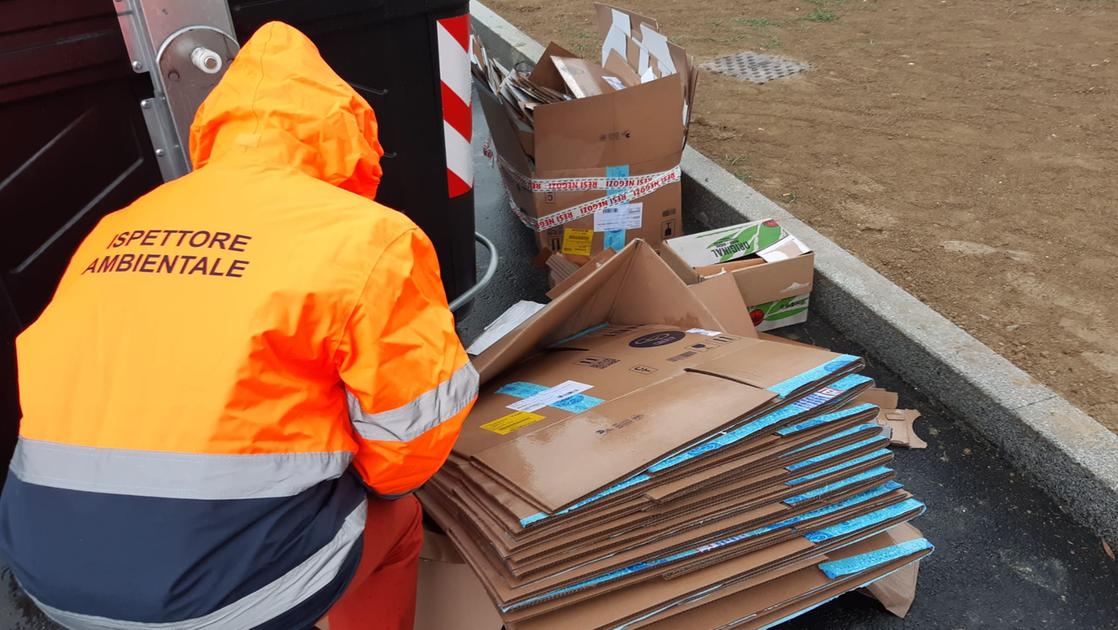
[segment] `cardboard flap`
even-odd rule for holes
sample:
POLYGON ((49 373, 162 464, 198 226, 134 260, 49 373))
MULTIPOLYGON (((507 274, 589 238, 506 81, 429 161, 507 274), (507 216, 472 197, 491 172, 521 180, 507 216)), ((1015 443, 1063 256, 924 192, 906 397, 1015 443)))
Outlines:
MULTIPOLYGON (((591 257, 585 265, 578 267, 567 275, 550 290, 546 294, 548 298, 554 299, 569 289, 614 256, 616 252, 612 248, 607 248, 591 257)), ((556 254, 547 260, 550 267, 552 260, 561 258, 566 260, 563 254, 556 254)))
POLYGON ((538 500, 552 512, 648 464, 683 444, 688 444, 730 423, 766 403, 775 396, 772 392, 697 373, 686 372, 604 403, 580 414, 483 451, 476 459, 538 500))
POLYGON ((573 58, 579 58, 577 55, 565 49, 556 43, 551 41, 527 78, 533 83, 559 91, 566 91, 566 85, 559 71, 555 66, 552 59, 553 56, 573 58))
POLYGON ((730 274, 724 273, 713 277, 701 283, 690 286, 691 291, 711 312, 722 324, 720 331, 747 337, 757 338, 758 334, 749 316, 747 307, 735 282, 730 274))
POLYGON ((554 66, 559 72, 568 91, 577 98, 609 93, 626 87, 620 77, 610 75, 606 70, 596 64, 577 58, 553 56, 549 58, 554 66))
POLYGON ((610 51, 607 57, 603 69, 612 75, 617 76, 626 86, 634 86, 640 84, 640 77, 630 65, 615 51, 610 51))
POLYGON ((484 383, 515 363, 542 348, 599 324, 666 324, 685 328, 696 327, 715 329, 720 323, 644 241, 635 240, 519 327, 508 334, 480 355, 473 363, 484 383))
POLYGON ((536 138, 536 164, 540 171, 632 164, 676 154, 682 150, 683 126, 683 91, 677 78, 667 77, 637 86, 605 94, 539 106, 534 111, 536 138))
POLYGON ((820 366, 841 355, 820 349, 759 340, 743 340, 754 344, 747 361, 743 361, 741 355, 733 356, 725 356, 708 361, 688 369, 695 371, 716 375, 760 388, 767 388, 820 366))
POLYGON ((798 257, 737 270, 733 274, 743 296, 749 305, 754 306, 783 298, 810 293, 813 285, 813 275, 814 253, 808 253, 798 257))
POLYGON ((857 397, 854 402, 872 404, 884 410, 897 409, 899 402, 899 398, 898 394, 879 388, 871 388, 857 397))
POLYGON ((600 36, 605 39, 612 25, 623 15, 628 26, 626 34, 639 33, 641 24, 646 24, 655 30, 659 30, 658 22, 652 18, 637 14, 628 10, 622 9, 601 3, 594 3, 597 19, 597 24, 600 36))
POLYGON ((499 155, 521 173, 530 176, 533 171, 521 145, 518 134, 498 97, 485 89, 476 90, 483 110, 492 140, 499 155))

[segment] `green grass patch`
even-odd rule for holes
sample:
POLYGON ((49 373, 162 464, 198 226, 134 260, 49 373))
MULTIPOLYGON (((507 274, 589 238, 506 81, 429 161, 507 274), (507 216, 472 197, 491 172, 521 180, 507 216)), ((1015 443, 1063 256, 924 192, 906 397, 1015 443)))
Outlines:
POLYGON ((737 18, 736 22, 742 25, 754 27, 778 27, 783 25, 783 21, 765 17, 760 17, 758 18, 737 18))
POLYGON ((829 10, 819 7, 817 7, 807 14, 804 19, 811 22, 822 23, 833 22, 839 19, 839 16, 835 13, 829 10))

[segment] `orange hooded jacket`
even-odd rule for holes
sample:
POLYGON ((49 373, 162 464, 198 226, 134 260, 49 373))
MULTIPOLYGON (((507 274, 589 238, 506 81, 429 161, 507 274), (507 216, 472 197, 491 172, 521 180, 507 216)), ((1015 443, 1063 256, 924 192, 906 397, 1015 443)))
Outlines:
POLYGON ((27 592, 57 621, 74 628, 192 628, 289 627, 318 617, 342 590, 359 557, 367 488, 381 495, 408 493, 424 483, 443 463, 476 396, 477 376, 457 338, 430 241, 406 216, 372 202, 381 175, 376 119, 368 104, 326 65, 309 39, 289 26, 272 22, 253 35, 198 111, 190 137, 195 172, 158 188, 100 222, 77 250, 47 310, 17 341, 22 417, 20 439, 0 506, 0 549, 27 592))

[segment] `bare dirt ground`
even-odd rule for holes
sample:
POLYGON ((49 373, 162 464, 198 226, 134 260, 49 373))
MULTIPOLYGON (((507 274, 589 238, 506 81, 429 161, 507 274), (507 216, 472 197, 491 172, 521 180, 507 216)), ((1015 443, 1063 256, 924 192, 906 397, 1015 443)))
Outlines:
MULTIPOLYGON (((812 71, 759 86, 706 72, 700 79, 691 139, 694 146, 1084 409, 1111 429, 1118 431, 1118 292, 1118 0, 930 0, 923 2, 876 0, 631 0, 623 5, 659 20, 664 33, 702 61, 743 50, 770 52, 810 63, 812 71)), ((489 6, 543 43, 552 40, 593 59, 600 44, 590 1, 486 0, 489 6)))

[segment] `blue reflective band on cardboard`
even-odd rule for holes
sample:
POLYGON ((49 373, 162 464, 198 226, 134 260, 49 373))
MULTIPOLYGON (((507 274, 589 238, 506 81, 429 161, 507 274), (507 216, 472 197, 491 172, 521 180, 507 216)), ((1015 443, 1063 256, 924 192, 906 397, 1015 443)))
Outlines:
POLYGON ((841 501, 822 507, 766 527, 770 530, 776 529, 826 515, 865 502, 898 489, 902 486, 896 482, 890 481, 877 487, 846 498, 841 501))
MULTIPOLYGON (((549 406, 574 413, 581 413, 603 403, 603 399, 583 394, 576 394, 555 402, 549 406)), ((518 398, 527 398, 533 396, 549 389, 548 387, 528 382, 511 382, 500 387, 495 393, 507 395, 518 398)))
POLYGON ((824 414, 800 423, 781 428, 776 432, 782 436, 787 436, 805 430, 868 411, 877 408, 873 405, 867 404, 861 404, 854 407, 824 414))
POLYGON ((874 423, 869 423, 855 426, 791 451, 789 454, 797 453, 817 447, 827 443, 865 431, 872 431, 881 432, 882 427, 874 423))
POLYGON ((881 436, 875 436, 817 456, 786 467, 788 471, 795 471, 809 466, 814 465, 868 445, 876 441, 881 439, 881 436))
POLYGON ((817 471, 796 479, 786 482, 786 485, 793 486, 826 476, 837 471, 856 466, 884 456, 891 456, 892 453, 886 448, 882 448, 861 456, 849 461, 817 471))
POLYGON ((914 510, 924 511, 924 504, 914 498, 910 498, 900 503, 857 517, 853 519, 806 534, 805 538, 814 543, 821 542, 879 524, 897 517, 914 510))
POLYGON ((828 578, 833 580, 837 578, 863 572, 904 557, 929 549, 935 549, 928 539, 920 538, 847 558, 822 563, 817 566, 828 578))
POLYGON ((558 588, 548 592, 502 608, 506 612, 534 605, 541 602, 613 581, 678 561, 708 553, 799 522, 824 515, 867 501, 896 489, 896 484, 889 482, 879 487, 848 498, 838 503, 768 526, 755 529, 658 558, 637 562, 590 579, 567 586, 558 588))
MULTIPOLYGON (((856 484, 869 479, 889 473, 890 469, 882 465, 846 478, 842 479, 790 498, 783 500, 784 503, 791 506, 820 497, 847 486, 856 484)), ((897 487, 901 487, 898 483, 897 487)))
POLYGON ((771 391, 782 397, 785 397, 804 386, 824 378, 858 361, 859 357, 844 354, 822 365, 807 371, 768 388, 771 391))

